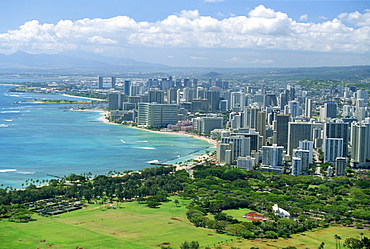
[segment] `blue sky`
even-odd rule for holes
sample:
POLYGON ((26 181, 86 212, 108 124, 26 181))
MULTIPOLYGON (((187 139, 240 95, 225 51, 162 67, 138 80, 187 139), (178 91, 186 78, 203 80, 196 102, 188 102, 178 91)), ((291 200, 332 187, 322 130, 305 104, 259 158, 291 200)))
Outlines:
POLYGON ((370 1, 294 1, 178 0, 9 0, 0 0, 0 53, 9 54, 19 50, 31 53, 59 53, 64 51, 79 50, 105 55, 178 66, 245 67, 291 67, 361 65, 370 64, 370 1))

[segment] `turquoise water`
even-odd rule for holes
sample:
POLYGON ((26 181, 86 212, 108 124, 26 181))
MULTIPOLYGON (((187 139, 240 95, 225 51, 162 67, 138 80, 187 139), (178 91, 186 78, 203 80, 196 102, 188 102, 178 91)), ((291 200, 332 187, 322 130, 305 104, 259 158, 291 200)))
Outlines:
POLYGON ((48 104, 32 104, 24 101, 35 99, 75 99, 77 98, 57 95, 26 93, 15 93, 7 92, 10 86, 0 85, 0 186, 10 186, 16 188, 21 188, 26 179, 42 180, 52 178, 46 175, 63 176, 73 173, 92 173, 93 175, 104 174, 110 171, 138 170, 147 167, 151 167, 150 162, 156 161, 161 162, 178 162, 193 158, 207 150, 210 146, 207 142, 193 138, 174 135, 159 134, 118 125, 107 124, 100 121, 101 113, 86 111, 71 111, 59 108, 68 105, 48 104))

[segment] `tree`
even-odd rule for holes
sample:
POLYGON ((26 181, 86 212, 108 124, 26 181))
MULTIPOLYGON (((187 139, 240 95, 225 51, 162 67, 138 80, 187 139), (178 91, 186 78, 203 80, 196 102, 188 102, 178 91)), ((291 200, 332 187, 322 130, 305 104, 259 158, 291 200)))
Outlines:
POLYGON ((237 236, 241 236, 243 232, 245 229, 245 227, 241 224, 231 224, 233 225, 229 225, 225 228, 225 232, 230 235, 237 236))
POLYGON ((191 241, 190 243, 186 241, 184 241, 180 246, 181 249, 198 249, 200 246, 198 241, 191 241))
POLYGON ((160 205, 162 204, 160 202, 152 201, 147 201, 146 203, 148 207, 153 208, 155 208, 159 206, 160 205))
POLYGON ((362 240, 363 243, 365 248, 368 249, 370 249, 370 239, 366 237, 365 236, 362 240))
POLYGON ((341 237, 336 234, 335 233, 334 237, 336 241, 336 249, 338 249, 338 244, 340 249, 340 243, 341 237))
POLYGON ((179 204, 179 203, 178 199, 175 199, 174 202, 176 206, 177 208, 179 204))
POLYGON ((362 241, 354 238, 347 238, 344 243, 344 247, 345 246, 351 249, 359 249, 363 248, 364 245, 362 241))

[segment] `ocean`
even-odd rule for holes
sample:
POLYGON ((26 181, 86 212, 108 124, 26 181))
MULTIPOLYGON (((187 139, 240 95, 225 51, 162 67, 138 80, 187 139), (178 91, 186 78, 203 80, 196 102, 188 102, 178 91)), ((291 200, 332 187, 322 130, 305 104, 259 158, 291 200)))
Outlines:
POLYGON ((181 162, 205 153, 211 145, 205 141, 189 137, 174 135, 160 134, 119 125, 110 124, 102 122, 100 113, 91 111, 74 111, 62 108, 71 106, 66 104, 37 104, 26 101, 36 99, 68 99, 72 100, 78 98, 49 94, 25 93, 6 92, 12 86, 2 85, 0 80, 0 189, 9 186, 15 188, 23 188, 25 181, 29 179, 38 180, 41 185, 42 180, 54 178, 49 175, 62 177, 74 173, 78 174, 87 173, 94 175, 105 174, 110 171, 122 172, 128 170, 138 170, 152 166, 150 162, 170 163, 181 162))

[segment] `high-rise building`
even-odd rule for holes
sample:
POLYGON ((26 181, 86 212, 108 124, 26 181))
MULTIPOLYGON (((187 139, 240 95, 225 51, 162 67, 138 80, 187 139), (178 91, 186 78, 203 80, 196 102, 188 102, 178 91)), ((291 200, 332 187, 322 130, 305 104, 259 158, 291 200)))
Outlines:
POLYGON ((221 112, 225 112, 228 111, 228 100, 221 100, 219 106, 220 104, 219 108, 221 112))
POLYGON ((99 76, 98 81, 98 87, 99 89, 103 89, 104 87, 103 83, 104 85, 104 80, 103 76, 99 76))
POLYGON ((335 121, 337 122, 326 122, 324 128, 324 138, 342 138, 343 140, 343 156, 348 156, 348 152, 349 136, 350 132, 349 131, 349 124, 347 123, 342 122, 339 120, 335 121))
POLYGON ((309 163, 313 163, 313 151, 314 145, 313 141, 303 140, 305 141, 299 141, 299 149, 301 149, 309 152, 309 158, 308 156, 309 163))
POLYGON ((275 143, 279 146, 283 146, 286 150, 288 147, 288 126, 290 119, 290 115, 281 114, 277 114, 276 117, 276 139, 275 143))
POLYGON ((297 157, 293 157, 292 160, 292 166, 291 175, 296 176, 302 175, 301 174, 301 162, 302 162, 301 158, 297 157))
POLYGON ((290 114, 292 119, 296 118, 296 117, 300 116, 301 112, 300 109, 300 105, 299 101, 293 100, 289 102, 289 114, 290 114))
POLYGON ((337 157, 343 157, 343 138, 325 138, 324 141, 324 162, 330 162, 333 166, 335 163, 335 161, 337 157))
POLYGON ((299 158, 301 159, 300 164, 300 170, 302 173, 306 173, 309 168, 309 152, 308 150, 298 149, 294 149, 293 152, 293 157, 299 158))
POLYGON ((206 99, 208 100, 209 108, 210 111, 214 111, 218 110, 219 106, 220 98, 220 92, 211 90, 206 92, 206 99))
MULTIPOLYGON (((284 108, 287 104, 289 100, 289 91, 285 90, 284 92, 280 93, 279 100, 279 104, 280 110, 284 110, 284 108)), ((284 113, 287 114, 289 113, 284 113)))
POLYGON ((312 123, 306 122, 289 122, 288 127, 288 148, 287 153, 290 157, 292 155, 292 151, 299 146, 299 141, 308 140, 312 139, 312 123))
POLYGON ((233 163, 239 157, 243 157, 250 156, 250 151, 251 153, 250 146, 250 138, 236 134, 230 134, 230 136, 222 136, 221 139, 218 144, 231 144, 232 148, 232 159, 233 163))
POLYGON ((359 91, 358 89, 356 95, 357 99, 363 99, 364 106, 368 106, 369 97, 368 96, 368 91, 361 89, 359 91))
POLYGON ((245 128, 254 129, 256 129, 257 125, 257 114, 260 110, 261 109, 257 106, 248 106, 244 108, 245 118, 245 128))
POLYGON ((253 170, 254 168, 255 162, 255 158, 248 156, 246 157, 238 157, 237 160, 237 167, 240 169, 249 170, 253 170))
POLYGON ((369 161, 370 155, 370 124, 368 123, 352 123, 351 130, 351 140, 352 150, 351 157, 352 155, 351 161, 355 167, 369 167, 370 165, 370 159, 369 161))
POLYGON ((124 93, 127 95, 128 95, 133 96, 131 95, 130 95, 130 91, 131 81, 127 80, 125 80, 123 84, 124 93))
POLYGON ((194 98, 194 89, 189 87, 185 87, 183 90, 183 97, 185 102, 192 102, 194 98))
POLYGON ((130 91, 128 92, 130 92, 129 96, 137 96, 140 92, 140 86, 135 84, 131 84, 130 87, 130 91))
POLYGON ((116 87, 116 77, 111 77, 111 81, 112 79, 111 84, 111 88, 115 89, 116 87))
POLYGON ((327 101, 324 105, 324 117, 325 119, 330 118, 328 119, 332 118, 336 118, 337 116, 337 104, 333 101, 327 101))
POLYGON ((312 107, 313 109, 312 99, 308 98, 306 98, 305 107, 305 117, 310 118, 312 117, 312 107))
POLYGON ((147 103, 138 103, 138 124, 143 125, 149 127, 165 127, 169 124, 176 124, 178 120, 178 105, 174 104, 167 104, 147 103))
POLYGON ((235 108, 236 107, 240 108, 244 108, 245 104, 245 94, 242 92, 231 92, 231 109, 235 108))
POLYGON ((275 94, 266 94, 265 97, 265 106, 268 107, 272 106, 276 106, 278 105, 277 98, 275 94))
POLYGON ((233 164, 233 160, 232 155, 233 144, 231 143, 224 143, 218 142, 216 152, 216 156, 217 160, 221 163, 225 163, 230 165, 233 164))
POLYGON ((179 99, 178 92, 179 89, 175 88, 172 88, 167 91, 167 103, 170 104, 178 104, 179 99))
POLYGON ((238 133, 234 133, 240 136, 249 137, 250 139, 250 150, 259 151, 262 147, 262 140, 263 140, 259 133, 254 129, 248 129, 248 132, 246 133, 243 132, 243 133, 239 131, 238 133))
POLYGON ((111 110, 122 109, 122 104, 125 100, 125 95, 120 92, 111 92, 113 93, 109 93, 108 98, 108 108, 111 110))
POLYGON ((271 146, 262 146, 262 165, 274 167, 279 167, 284 166, 284 147, 274 144, 271 146))
POLYGON ((222 129, 223 127, 223 118, 221 117, 202 117, 200 123, 200 129, 199 131, 203 134, 210 134, 211 131, 215 129, 222 129))
POLYGON ((337 159, 336 157, 335 166, 335 175, 338 176, 342 176, 346 174, 345 169, 346 171, 346 163, 347 161, 345 157, 338 157, 337 159))
POLYGON ((263 146, 265 144, 266 134, 266 111, 259 111, 261 112, 257 112, 257 120, 256 131, 261 135, 263 140, 262 142, 263 146))
POLYGON ((164 91, 155 90, 151 90, 149 91, 148 92, 148 102, 151 103, 164 104, 164 91))

